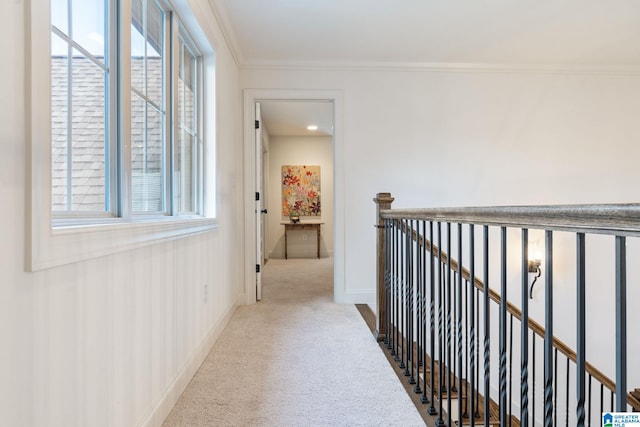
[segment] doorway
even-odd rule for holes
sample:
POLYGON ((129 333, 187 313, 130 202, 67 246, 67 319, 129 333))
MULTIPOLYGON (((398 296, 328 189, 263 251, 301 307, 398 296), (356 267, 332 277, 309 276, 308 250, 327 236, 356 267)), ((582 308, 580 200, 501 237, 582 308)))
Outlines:
POLYGON ((341 122, 336 118, 341 117, 342 97, 339 91, 275 91, 245 90, 245 188, 247 197, 253 199, 257 188, 262 187, 261 201, 247 204, 245 227, 247 233, 245 253, 247 257, 245 289, 246 302, 250 304, 259 299, 258 285, 261 277, 263 260, 271 258, 283 258, 286 249, 290 257, 311 258, 316 256, 316 244, 320 243, 321 258, 334 257, 334 300, 339 301, 343 285, 344 270, 340 246, 342 242, 340 230, 343 226, 342 218, 335 214, 341 207, 341 171, 336 166, 342 157, 337 149, 341 139, 341 122), (306 221, 323 222, 319 240, 314 232, 289 232, 286 247, 283 223, 289 222, 289 217, 285 215, 282 187, 282 166, 288 165, 317 166, 320 174, 320 210, 316 215, 302 216, 302 224, 306 221), (261 115, 261 138, 259 152, 255 129, 256 104, 261 115), (256 250, 264 241, 264 252, 261 260, 256 250), (267 213, 261 221, 256 213, 265 209, 267 213), (308 125, 316 125, 317 129, 307 130, 308 125), (262 182, 258 175, 262 169, 262 182), (261 227, 264 231, 263 239, 261 233, 261 227))
POLYGON ((268 101, 260 103, 262 115, 264 205, 268 211, 265 223, 265 249, 264 258, 317 257, 318 247, 321 257, 333 256, 333 104, 329 102, 283 101, 268 101), (300 213, 302 223, 322 223, 319 243, 314 232, 295 231, 290 232, 285 246, 283 222, 287 222, 289 214, 300 213), (290 195, 291 201, 287 200, 282 188, 283 168, 290 172, 292 166, 293 182, 284 190, 293 193, 292 188, 297 187, 300 191, 290 195), (295 197, 304 207, 298 212, 293 209, 295 197), (298 176, 300 171, 308 171, 304 176, 298 176), (304 190, 307 197, 301 194, 304 190))

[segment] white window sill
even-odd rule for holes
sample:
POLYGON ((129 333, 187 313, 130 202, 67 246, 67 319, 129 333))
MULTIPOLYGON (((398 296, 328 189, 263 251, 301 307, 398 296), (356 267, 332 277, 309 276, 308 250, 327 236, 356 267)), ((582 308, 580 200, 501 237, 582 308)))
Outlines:
POLYGON ((167 241, 207 232, 217 228, 217 223, 215 219, 198 217, 188 218, 165 217, 151 220, 146 218, 130 221, 116 220, 101 224, 61 226, 50 228, 48 232, 42 227, 37 227, 31 231, 40 235, 32 237, 31 257, 27 265, 28 270, 35 271, 78 262, 167 241), (43 232, 38 234, 38 228, 43 232))

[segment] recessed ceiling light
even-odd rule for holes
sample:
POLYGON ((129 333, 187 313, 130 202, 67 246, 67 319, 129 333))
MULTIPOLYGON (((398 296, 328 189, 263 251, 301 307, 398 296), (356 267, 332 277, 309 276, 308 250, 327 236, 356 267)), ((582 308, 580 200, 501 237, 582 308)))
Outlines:
POLYGON ((316 125, 311 125, 307 126, 307 128, 309 131, 314 131, 318 130, 318 126, 316 125))

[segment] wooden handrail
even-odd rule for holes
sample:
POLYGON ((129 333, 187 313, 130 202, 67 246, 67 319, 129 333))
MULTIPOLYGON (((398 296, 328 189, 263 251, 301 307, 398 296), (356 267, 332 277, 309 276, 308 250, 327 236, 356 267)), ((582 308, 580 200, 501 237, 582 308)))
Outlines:
MULTIPOLYGON (((415 230, 411 228, 411 238, 428 251, 440 258, 441 262, 445 264, 449 262, 448 255, 415 230)), ((616 388, 616 383, 587 361, 585 365, 586 372, 611 391, 615 392, 616 388)), ((553 347, 559 351, 566 357, 575 363, 577 360, 577 354, 566 344, 554 336, 553 341, 553 347)), ((544 327, 533 319, 529 318, 528 322, 529 328, 539 336, 544 338, 545 332, 544 327)), ((522 313, 519 308, 507 301, 507 311, 518 320, 522 321, 522 313)), ((628 403, 636 410, 640 410, 640 402, 630 391, 627 396, 628 403)), ((495 291, 489 288, 489 298, 497 304, 501 304, 501 296, 495 291)), ((473 280, 474 286, 481 291, 484 292, 484 283, 476 277, 473 280)), ((461 267, 462 276, 468 283, 471 279, 470 272, 465 267, 461 267)), ((452 271, 458 271, 459 267, 458 263, 455 259, 451 258, 450 263, 452 271)), ((406 223, 402 221, 401 226, 401 231, 406 234, 409 230, 406 223)))
POLYGON ((404 209, 385 209, 380 211, 380 216, 385 219, 407 219, 495 226, 540 229, 581 233, 600 234, 640 237, 640 204, 592 204, 590 205, 561 205, 527 206, 479 207, 451 208, 404 209))

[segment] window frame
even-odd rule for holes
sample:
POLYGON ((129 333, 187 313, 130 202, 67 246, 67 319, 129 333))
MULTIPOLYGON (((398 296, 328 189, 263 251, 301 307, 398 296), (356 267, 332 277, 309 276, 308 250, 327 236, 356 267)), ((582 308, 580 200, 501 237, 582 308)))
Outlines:
MULTIPOLYGON (((117 1, 106 1, 105 8, 105 15, 104 19, 108 21, 107 29, 109 37, 106 41, 104 64, 104 68, 108 73, 108 77, 105 81, 105 102, 108 106, 105 110, 105 157, 105 209, 101 211, 75 211, 71 210, 51 211, 55 222, 62 226, 68 224, 88 222, 92 217, 99 223, 118 216, 119 209, 118 198, 118 162, 113 160, 118 159, 118 120, 111 119, 117 117, 119 109, 118 100, 118 75, 117 71, 119 62, 117 51, 110 46, 117 46, 118 41, 117 34, 117 1)), ((54 29, 50 23, 49 46, 51 46, 51 32, 56 32, 58 37, 72 47, 68 50, 70 61, 72 57, 71 52, 74 48, 94 62, 95 55, 87 51, 84 47, 79 45, 73 36, 65 35, 61 29, 54 29)), ((73 21, 70 7, 67 14, 67 25, 70 32, 73 27, 73 21)), ((67 188, 67 198, 72 198, 71 188, 67 188)), ((47 6, 49 11, 51 2, 47 1, 47 6)), ((72 165, 67 164, 67 168, 72 170, 72 165)), ((71 95, 71 86, 67 92, 71 95)), ((51 70, 50 64, 47 70, 51 70)), ((68 126, 72 127, 69 121, 68 126)), ((49 95, 51 90, 49 85, 49 95)))
MULTIPOLYGON (((201 136, 207 136, 203 143, 201 194, 203 201, 200 215, 132 215, 123 210, 123 205, 117 208, 121 216, 96 216, 84 213, 54 218, 51 202, 51 102, 42 102, 44 93, 48 101, 51 97, 51 28, 49 0, 32 0, 27 3, 27 37, 26 68, 29 83, 26 91, 28 156, 27 160, 28 194, 26 200, 28 223, 26 229, 27 245, 25 267, 26 271, 36 271, 107 255, 149 245, 209 232, 218 228, 215 211, 215 156, 207 152, 215 150, 215 100, 205 100, 215 85, 214 81, 206 82, 204 76, 215 76, 215 55, 211 46, 207 46, 206 52, 201 60, 207 71, 203 73, 202 112, 207 117, 202 122, 201 136)), ((130 115, 119 109, 117 134, 120 139, 118 159, 123 164, 130 164, 130 138, 122 138, 130 129, 130 115)), ((109 93, 118 90, 120 105, 130 105, 130 80, 118 79, 117 89, 110 85, 109 93)), ((192 28, 198 23, 192 11, 186 7, 167 3, 178 17, 187 15, 191 31, 203 32, 200 28, 192 28)), ((131 200, 130 187, 130 174, 119 172, 118 180, 121 201, 131 200)), ((110 33, 109 43, 130 42, 130 25, 121 25, 120 34, 110 33)), ((130 59, 121 54, 112 65, 121 69, 130 69, 130 59)), ((120 7, 120 22, 131 22, 131 8, 120 7)), ((207 40, 202 33, 198 41, 207 40)), ((115 191, 114 185, 110 185, 110 191, 115 191)))
MULTIPOLYGON (((195 56, 196 61, 194 73, 196 77, 194 83, 196 90, 200 95, 196 97, 194 114, 195 118, 195 146, 193 147, 195 155, 193 182, 196 188, 193 195, 195 211, 181 213, 179 204, 176 199, 177 192, 175 180, 171 180, 171 191, 173 215, 195 215, 205 209, 203 192, 198 190, 204 188, 204 160, 205 152, 202 138, 203 130, 203 117, 202 113, 204 104, 204 75, 203 71, 204 63, 204 56, 190 35, 188 30, 179 18, 175 19, 175 13, 172 25, 172 42, 180 48, 182 46, 195 56)), ((173 111, 172 119, 175 124, 173 128, 173 141, 179 141, 178 134, 181 130, 179 112, 179 107, 173 111)), ((174 55, 172 66, 176 76, 180 77, 180 62, 183 55, 174 55)), ((172 146, 172 152, 170 169, 172 174, 176 167, 176 145, 175 142, 172 146)), ((172 97, 177 101, 171 104, 177 106, 180 98, 179 85, 175 85, 172 92, 172 97)))
MULTIPOLYGON (((163 49, 163 55, 161 61, 163 79, 161 91, 162 97, 160 106, 150 97, 149 93, 140 93, 139 88, 134 88, 131 82, 132 71, 131 64, 125 69, 121 69, 122 81, 127 83, 130 100, 127 104, 121 104, 122 112, 131 111, 131 101, 134 91, 145 105, 144 111, 155 110, 162 115, 162 151, 160 164, 162 168, 161 175, 161 208, 156 211, 134 210, 133 197, 130 197, 124 205, 123 214, 140 217, 163 216, 173 216, 171 192, 172 185, 171 168, 171 157, 175 140, 172 133, 174 97, 172 95, 172 88, 176 78, 172 65, 172 59, 174 46, 172 35, 175 19, 171 9, 163 0, 146 0, 147 7, 143 9, 145 25, 149 3, 156 3, 163 13, 162 32, 161 40, 163 49)), ((131 58, 131 14, 128 21, 129 37, 122 40, 119 55, 131 58)), ((122 173, 133 177, 133 166, 131 161, 121 164, 122 173)), ((148 71, 147 43, 145 38, 145 64, 144 69, 148 71)), ((149 80, 145 71, 144 92, 148 90, 149 80)), ((145 113, 145 139, 148 135, 148 127, 146 126, 149 116, 145 113)), ((130 0, 122 9, 126 9, 131 13, 130 0)), ((127 134, 131 139, 131 124, 127 134)))

